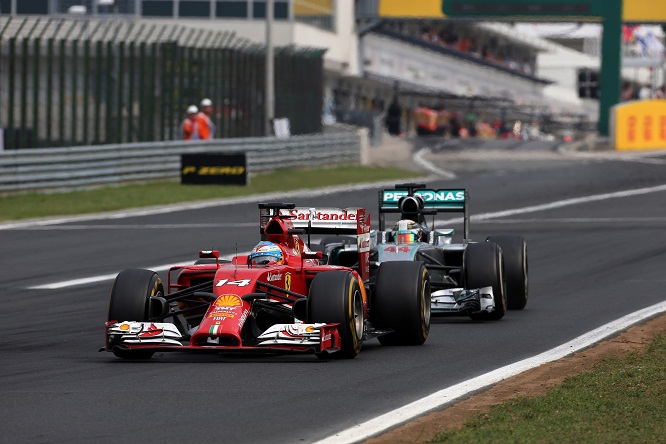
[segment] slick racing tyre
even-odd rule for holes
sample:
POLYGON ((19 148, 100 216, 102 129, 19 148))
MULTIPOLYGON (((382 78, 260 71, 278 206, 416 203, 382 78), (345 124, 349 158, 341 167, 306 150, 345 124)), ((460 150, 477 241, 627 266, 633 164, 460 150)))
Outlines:
POLYGON ((378 270, 371 308, 373 324, 380 329, 391 329, 395 331, 377 338, 382 345, 420 345, 425 342, 429 334, 431 310, 431 291, 429 274, 423 262, 417 261, 389 261, 381 264, 378 270))
MULTIPOLYGON (((116 278, 111 293, 108 314, 108 321, 149 321, 149 298, 154 297, 160 297, 164 296, 163 284, 158 274, 150 270, 138 269, 127 269, 120 272, 116 278)), ((149 359, 155 352, 137 350, 114 350, 113 353, 118 357, 128 359, 149 359)))
POLYGON ((463 279, 464 288, 469 289, 476 289, 488 286, 492 286, 494 297, 495 310, 490 313, 483 312, 477 313, 470 313, 470 318, 474 320, 499 320, 506 314, 506 291, 504 277, 504 267, 502 253, 500 248, 495 242, 469 243, 463 254, 463 279))
POLYGON ((504 261, 504 270, 506 282, 507 296, 507 308, 511 310, 522 310, 526 305, 528 298, 528 274, 527 247, 526 242, 523 237, 519 236, 503 235, 489 236, 487 240, 498 244, 501 248, 504 261))
POLYGON ((311 283, 308 301, 308 322, 313 323, 339 323, 338 330, 341 341, 341 351, 334 353, 318 353, 317 356, 321 358, 354 358, 360 351, 362 344, 364 329, 364 309, 363 298, 359 281, 351 272, 342 270, 319 272, 313 279, 311 283))

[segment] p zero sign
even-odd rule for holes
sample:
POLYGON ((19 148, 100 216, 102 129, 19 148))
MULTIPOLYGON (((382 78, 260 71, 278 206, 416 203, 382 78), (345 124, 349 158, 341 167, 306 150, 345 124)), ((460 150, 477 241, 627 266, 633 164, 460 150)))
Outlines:
POLYGON ((247 167, 246 154, 228 154, 206 153, 198 153, 194 154, 181 154, 181 184, 216 184, 239 185, 247 185, 247 167))
POLYGON ((666 149, 666 100, 658 99, 638 101, 618 105, 613 109, 614 137, 614 145, 616 150, 633 150, 666 149))

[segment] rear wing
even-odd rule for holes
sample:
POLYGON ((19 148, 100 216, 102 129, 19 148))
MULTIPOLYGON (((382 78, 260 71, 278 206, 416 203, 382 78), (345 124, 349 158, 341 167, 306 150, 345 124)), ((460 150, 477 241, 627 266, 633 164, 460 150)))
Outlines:
POLYGON ((271 219, 276 217, 289 220, 295 230, 308 235, 308 245, 310 234, 344 234, 357 236, 359 259, 359 274, 364 281, 369 280, 370 222, 370 217, 365 208, 306 208, 296 207, 292 204, 260 204, 260 228, 262 235, 271 219))
POLYGON ((398 184, 392 189, 384 189, 379 191, 379 227, 380 231, 385 231, 385 213, 399 213, 401 219, 411 219, 422 224, 426 224, 425 216, 448 212, 464 213, 464 240, 469 239, 469 218, 468 203, 469 197, 466 189, 457 188, 447 189, 427 189, 424 184, 398 184))

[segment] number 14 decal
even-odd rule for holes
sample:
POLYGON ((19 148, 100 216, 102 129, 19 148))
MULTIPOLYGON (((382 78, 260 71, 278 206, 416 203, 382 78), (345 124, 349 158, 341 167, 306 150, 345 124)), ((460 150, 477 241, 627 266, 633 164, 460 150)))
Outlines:
POLYGON ((216 285, 216 286, 231 285, 236 285, 240 287, 248 286, 251 282, 251 280, 247 279, 242 280, 230 281, 227 279, 221 279, 216 285))

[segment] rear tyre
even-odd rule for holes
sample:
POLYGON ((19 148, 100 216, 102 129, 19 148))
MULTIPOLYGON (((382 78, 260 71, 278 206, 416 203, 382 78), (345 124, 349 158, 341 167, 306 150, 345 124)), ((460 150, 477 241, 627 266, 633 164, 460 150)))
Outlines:
POLYGON ((382 345, 422 345, 427 339, 429 334, 431 311, 431 291, 429 274, 423 262, 419 261, 392 261, 382 263, 378 269, 375 290, 372 301, 371 312, 374 325, 380 329, 393 329, 394 332, 377 338, 382 345))
POLYGON ((507 308, 511 310, 522 310, 526 305, 528 298, 528 276, 527 247, 525 239, 521 236, 500 235, 496 236, 489 236, 487 240, 498 244, 501 248, 504 261, 504 270, 506 282, 507 296, 507 308))
POLYGON ((341 341, 341 351, 334 353, 317 353, 318 357, 323 359, 330 358, 342 358, 347 359, 354 358, 360 351, 362 344, 364 329, 364 310, 363 297, 359 281, 352 272, 341 270, 319 272, 311 282, 308 303, 308 322, 313 323, 339 323, 338 330, 341 341))
MULTIPOLYGON (((149 298, 154 297, 164 297, 163 283, 158 274, 150 270, 138 269, 127 269, 120 272, 116 278, 111 293, 108 312, 108 321, 133 321, 144 322, 149 320, 149 298)), ((126 359, 149 359, 155 353, 151 351, 133 350, 114 350, 113 353, 118 357, 126 359)))
POLYGON ((483 312, 479 313, 470 313, 470 318, 474 320, 499 320, 506 314, 506 291, 504 279, 503 260, 501 249, 495 242, 484 242, 482 243, 471 243, 467 245, 463 254, 463 279, 464 288, 469 289, 474 289, 491 286, 493 290, 495 310, 490 313, 483 312))

